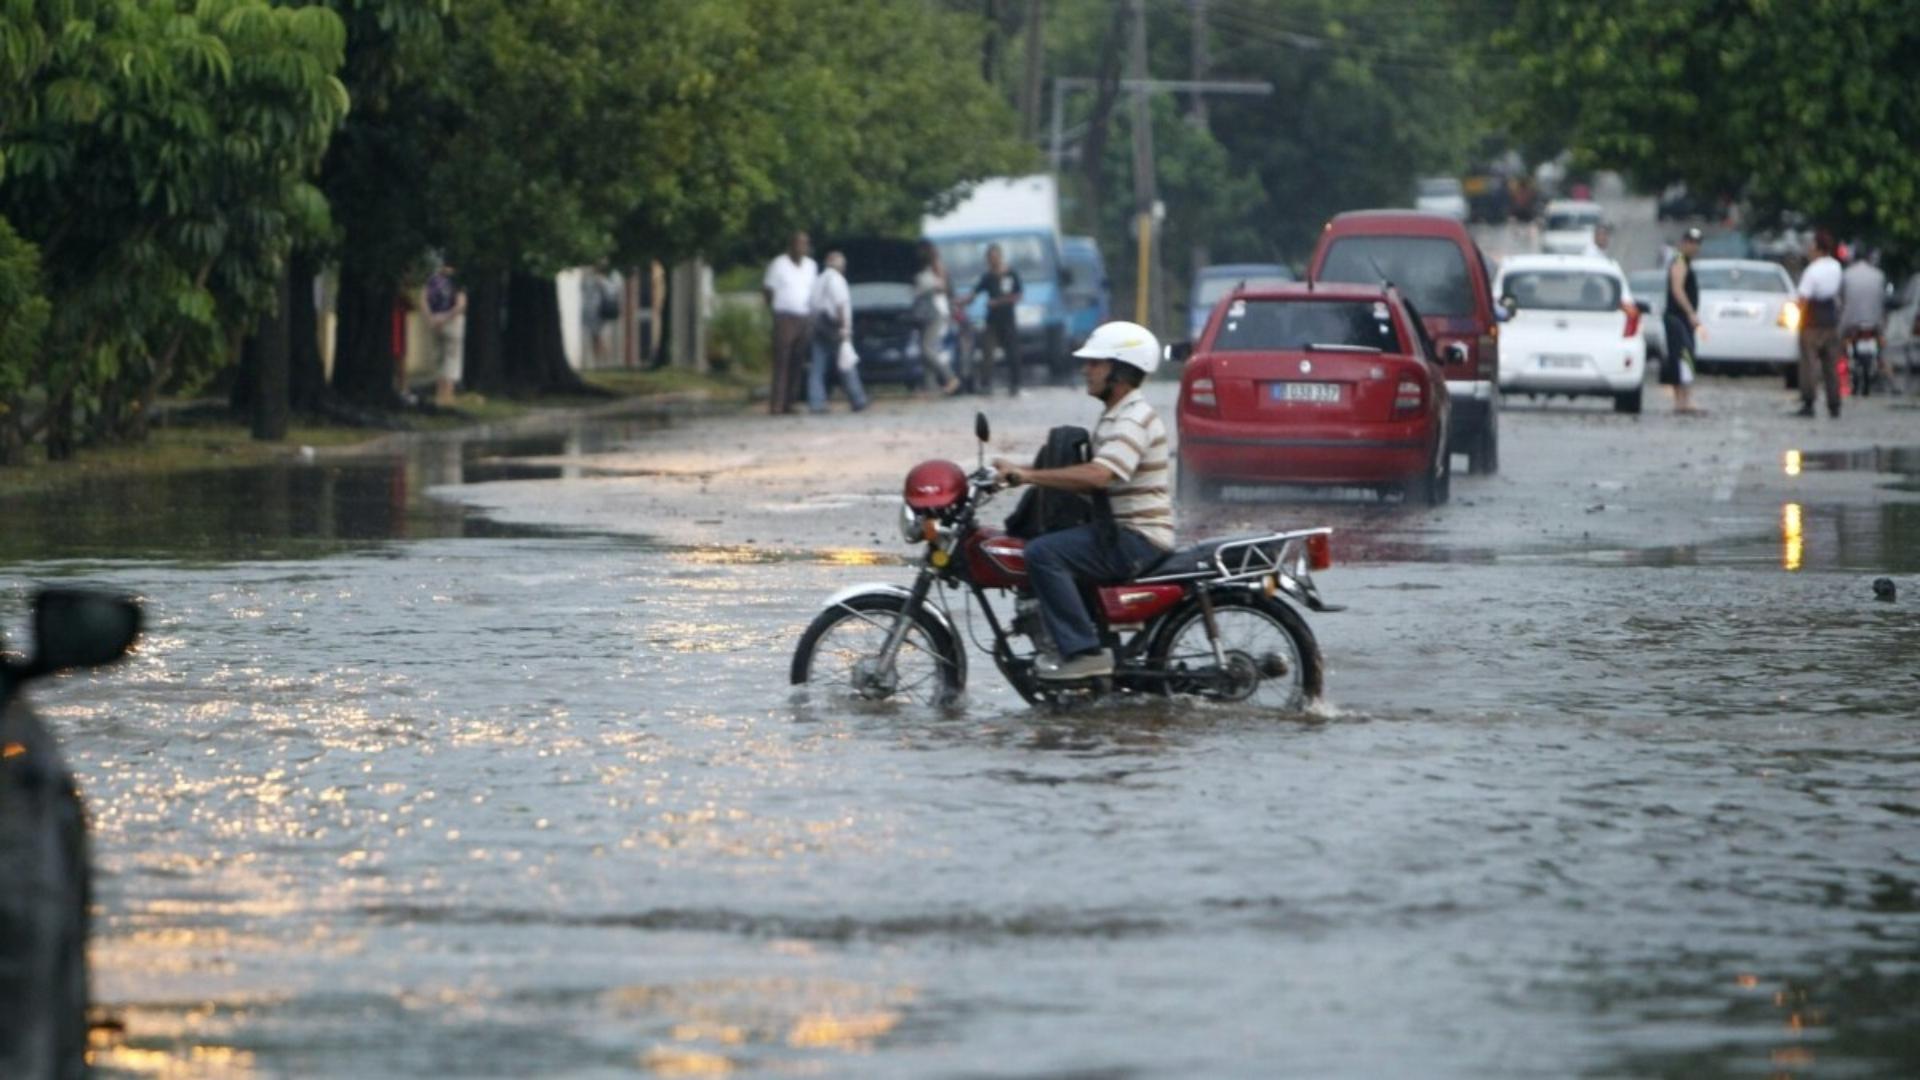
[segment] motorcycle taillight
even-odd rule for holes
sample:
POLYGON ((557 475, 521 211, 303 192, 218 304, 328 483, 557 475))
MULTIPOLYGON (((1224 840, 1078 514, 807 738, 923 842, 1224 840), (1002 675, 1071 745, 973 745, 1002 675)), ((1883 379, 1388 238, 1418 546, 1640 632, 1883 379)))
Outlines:
POLYGON ((1330 533, 1311 534, 1306 540, 1309 568, 1315 571, 1327 570, 1332 566, 1331 543, 1330 533))

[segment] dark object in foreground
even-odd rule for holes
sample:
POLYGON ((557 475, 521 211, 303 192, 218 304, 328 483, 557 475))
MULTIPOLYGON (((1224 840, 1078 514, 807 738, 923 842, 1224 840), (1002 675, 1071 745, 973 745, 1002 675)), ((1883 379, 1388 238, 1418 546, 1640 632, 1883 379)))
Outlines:
POLYGON ((25 682, 63 670, 103 665, 122 657, 139 633, 140 609, 132 600, 93 592, 51 589, 35 597, 33 616, 34 647, 24 660, 0 659, 0 883, 0 1017, 0 1077, 80 1077, 86 1075, 88 984, 86 953, 91 882, 85 813, 74 779, 54 739, 19 693, 25 682))
POLYGON ((1882 577, 1875 579, 1872 586, 1876 600, 1884 602, 1893 602, 1898 598, 1895 583, 1889 578, 1882 577))

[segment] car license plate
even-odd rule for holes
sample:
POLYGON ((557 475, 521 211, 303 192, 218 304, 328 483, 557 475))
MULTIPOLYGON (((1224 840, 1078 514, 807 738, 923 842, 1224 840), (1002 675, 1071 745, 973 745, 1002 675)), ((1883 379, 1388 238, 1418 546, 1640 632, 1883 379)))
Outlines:
POLYGON ((1581 369, 1587 366, 1588 357, 1581 354, 1542 354, 1537 357, 1539 366, 1543 369, 1581 369))
POLYGON ((1277 382, 1269 384, 1271 399, 1279 402, 1338 403, 1341 399, 1341 388, 1339 383, 1319 382, 1277 382))
POLYGON ((1719 314, 1722 319, 1737 320, 1758 319, 1761 314, 1761 306, 1756 304, 1725 304, 1720 307, 1719 314))

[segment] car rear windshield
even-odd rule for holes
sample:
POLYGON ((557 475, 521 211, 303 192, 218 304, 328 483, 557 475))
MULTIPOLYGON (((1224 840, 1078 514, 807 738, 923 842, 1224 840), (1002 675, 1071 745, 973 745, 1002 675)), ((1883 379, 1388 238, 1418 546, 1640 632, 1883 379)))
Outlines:
POLYGON ((1384 279, 1399 287, 1423 316, 1472 316, 1475 312, 1472 284, 1462 250, 1454 240, 1440 237, 1374 236, 1348 236, 1333 240, 1319 273, 1320 280, 1378 285, 1384 279))
POLYGON ((851 305, 856 312, 882 308, 910 308, 913 303, 914 291, 912 285, 892 282, 853 283, 849 289, 851 305))
POLYGON ((1696 264, 1695 271, 1697 286, 1702 290, 1738 291, 1766 293, 1785 293, 1789 291, 1788 282, 1779 270, 1769 267, 1701 267, 1696 264))
POLYGON ((1368 348, 1390 353, 1405 353, 1388 304, 1378 301, 1297 300, 1237 300, 1229 307, 1212 346, 1215 351, 1246 351, 1303 350, 1315 346, 1368 348))
POLYGON ((1601 222, 1601 215, 1598 211, 1586 210, 1551 212, 1547 217, 1547 231, 1566 231, 1593 228, 1601 222))
POLYGON ((1208 310, 1223 297, 1244 283, 1249 288, 1264 288, 1291 283, 1291 276, 1249 276, 1245 277, 1211 277, 1202 279, 1196 286, 1195 306, 1208 310))
POLYGON ((1502 283, 1502 296, 1512 296, 1521 310, 1538 309, 1562 311, 1618 311, 1622 294, 1619 280, 1607 274, 1581 271, 1518 271, 1507 274, 1502 283))

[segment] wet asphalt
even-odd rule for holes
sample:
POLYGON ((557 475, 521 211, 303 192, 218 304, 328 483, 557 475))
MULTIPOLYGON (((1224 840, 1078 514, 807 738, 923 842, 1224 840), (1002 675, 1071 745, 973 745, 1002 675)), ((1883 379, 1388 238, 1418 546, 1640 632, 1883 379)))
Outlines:
POLYGON ((1919 619, 1920 414, 1903 397, 1850 403, 1841 421, 1797 420, 1776 381, 1708 378, 1698 393, 1708 417, 1616 416, 1599 403, 1510 402, 1500 474, 1455 477, 1452 504, 1429 510, 1354 492, 1242 491, 1182 513, 1182 536, 1331 523, 1337 563, 1319 582, 1348 611, 1311 617, 1328 662, 1326 704, 1302 716, 1181 703, 1119 703, 1060 715, 1027 709, 983 664, 958 710, 817 708, 789 694, 785 667, 798 631, 836 588, 910 576, 893 523, 901 475, 923 456, 972 461, 972 411, 988 408, 997 455, 1031 453, 1051 423, 1088 421, 1094 403, 1066 389, 988 400, 886 398, 860 416, 615 416, 488 440, 422 439, 371 457, 90 488, 6 505, 0 607, 13 640, 32 583, 88 581, 143 595, 153 630, 121 669, 63 679, 37 696, 80 774, 98 835, 97 996, 125 1030, 98 1051, 104 1074, 266 1076, 1905 1076, 1920 1073, 1919 619))

